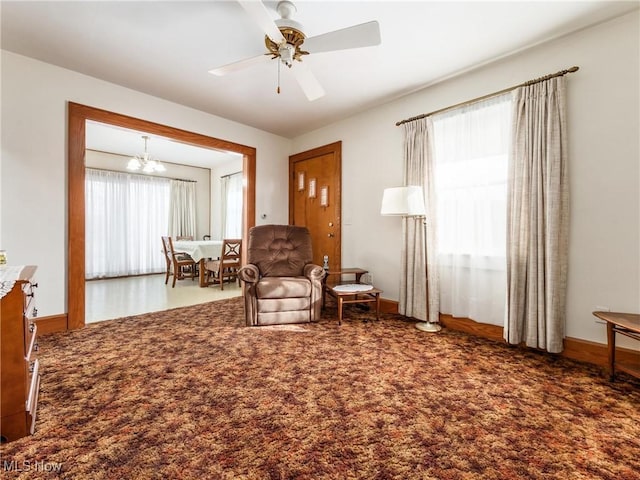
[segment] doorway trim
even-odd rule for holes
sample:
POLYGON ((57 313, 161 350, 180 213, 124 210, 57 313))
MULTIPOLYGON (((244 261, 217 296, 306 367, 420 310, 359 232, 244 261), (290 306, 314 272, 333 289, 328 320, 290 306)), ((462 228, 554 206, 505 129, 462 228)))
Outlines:
POLYGON ((243 155, 243 237, 248 238, 248 229, 255 225, 255 202, 256 152, 255 148, 164 125, 71 102, 68 102, 68 256, 67 287, 67 315, 66 330, 83 328, 85 324, 85 147, 85 125, 88 120, 162 136, 183 143, 213 149, 235 152, 243 155))

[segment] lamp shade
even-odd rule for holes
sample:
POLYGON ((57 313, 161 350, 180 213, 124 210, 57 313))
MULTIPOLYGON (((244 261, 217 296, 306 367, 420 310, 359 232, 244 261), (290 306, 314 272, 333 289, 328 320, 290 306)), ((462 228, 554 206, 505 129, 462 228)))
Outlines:
POLYGON ((418 186, 406 186, 398 187, 386 188, 383 193, 381 211, 381 215, 398 216, 424 216, 426 213, 422 187, 418 186))

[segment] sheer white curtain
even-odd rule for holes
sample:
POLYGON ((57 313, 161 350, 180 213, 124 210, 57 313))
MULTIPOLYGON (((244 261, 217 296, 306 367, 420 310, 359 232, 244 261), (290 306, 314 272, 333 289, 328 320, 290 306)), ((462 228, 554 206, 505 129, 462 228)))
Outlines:
POLYGON ((437 240, 440 287, 440 311, 458 317, 469 318, 479 322, 503 326, 505 317, 506 285, 506 227, 508 163, 511 129, 511 95, 504 95, 440 114, 432 117, 437 211, 437 240))
POLYGON ((169 199, 169 181, 162 178, 91 169, 86 169, 85 180, 86 279, 162 272, 166 268, 161 248, 160 237, 165 234, 167 226, 169 199))
POLYGON ((243 177, 241 172, 226 176, 221 177, 222 193, 222 216, 223 238, 241 238, 242 234, 242 213, 243 207, 242 203, 243 177))
POLYGON ((175 180, 170 180, 169 222, 168 234, 172 237, 184 236, 196 238, 196 183, 191 181, 175 180))

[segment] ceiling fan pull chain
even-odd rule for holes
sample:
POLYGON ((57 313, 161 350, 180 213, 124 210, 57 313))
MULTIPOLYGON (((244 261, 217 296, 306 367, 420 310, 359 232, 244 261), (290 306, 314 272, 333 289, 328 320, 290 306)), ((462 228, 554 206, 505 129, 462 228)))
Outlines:
POLYGON ((280 94, 280 61, 277 62, 278 67, 277 90, 277 94, 280 94))

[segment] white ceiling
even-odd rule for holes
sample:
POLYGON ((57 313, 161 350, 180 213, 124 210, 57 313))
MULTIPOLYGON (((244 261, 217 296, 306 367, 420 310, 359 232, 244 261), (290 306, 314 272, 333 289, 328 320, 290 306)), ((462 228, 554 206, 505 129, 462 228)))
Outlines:
POLYGON ((141 132, 103 124, 92 121, 86 121, 85 145, 87 149, 127 156, 129 157, 142 154, 144 150, 144 142, 143 135, 148 136, 148 152, 153 159, 166 163, 171 163, 209 168, 221 165, 233 161, 241 165, 242 155, 230 152, 223 152, 199 147, 174 141, 170 139, 141 132))
MULTIPOLYGON (((497 1, 297 1, 298 12, 294 18, 303 24, 308 37, 372 20, 379 20, 382 42, 380 46, 310 55, 305 60, 326 91, 326 96, 310 103, 285 68, 281 73, 281 94, 276 94, 277 64, 275 59, 220 78, 209 74, 210 69, 265 52, 263 33, 236 1, 230 1, 14 2, 2 0, 1 43, 3 49, 38 59, 290 138, 417 90, 435 82, 545 41, 638 8, 638 1, 497 1)), ((266 6, 276 19, 274 1, 266 1, 266 6)))

